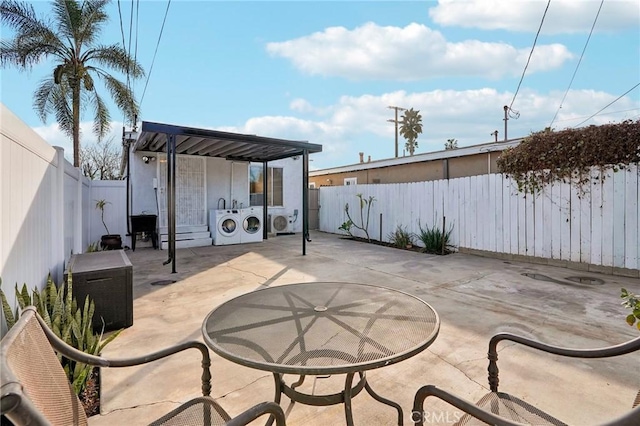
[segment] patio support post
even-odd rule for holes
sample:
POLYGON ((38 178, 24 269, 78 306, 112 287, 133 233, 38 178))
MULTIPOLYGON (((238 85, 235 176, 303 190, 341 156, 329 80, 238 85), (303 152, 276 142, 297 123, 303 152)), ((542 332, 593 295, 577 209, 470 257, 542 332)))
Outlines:
POLYGON ((302 210, 303 226, 302 235, 303 239, 302 244, 302 256, 306 255, 306 245, 307 241, 311 241, 309 238, 308 206, 309 202, 309 181, 308 177, 309 161, 309 155, 308 150, 305 149, 303 152, 302 171, 302 187, 303 193, 302 202, 303 200, 302 210))
POLYGON ((269 183, 268 176, 268 162, 264 160, 263 165, 263 223, 266 226, 263 226, 263 239, 266 240, 268 239, 267 223, 268 217, 268 181, 269 183))
POLYGON ((172 263, 172 273, 176 273, 175 238, 175 188, 176 152, 175 134, 167 134, 167 203, 168 223, 168 240, 169 256, 167 260, 164 264, 172 263))

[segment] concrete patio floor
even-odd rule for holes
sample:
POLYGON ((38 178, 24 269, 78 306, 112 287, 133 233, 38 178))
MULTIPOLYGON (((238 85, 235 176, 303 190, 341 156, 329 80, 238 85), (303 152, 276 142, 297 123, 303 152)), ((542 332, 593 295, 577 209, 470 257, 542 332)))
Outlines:
MULTIPOLYGON (((347 240, 337 235, 313 232, 306 256, 302 256, 300 235, 273 237, 263 243, 229 246, 177 249, 177 274, 170 274, 170 266, 161 266, 168 252, 143 248, 126 252, 134 266, 134 323, 103 351, 103 356, 120 358, 140 355, 190 339, 202 340, 201 329, 203 319, 214 307, 235 296, 265 287, 299 282, 332 281, 367 283, 399 289, 422 298, 436 309, 442 321, 439 336, 429 348, 411 359, 366 373, 370 384, 379 394, 397 401, 404 409, 405 424, 410 424, 413 396, 420 386, 431 383, 475 402, 488 391, 486 354, 489 337, 499 331, 515 332, 553 344, 584 348, 600 347, 623 342, 637 336, 639 331, 625 324, 626 309, 620 305, 620 287, 640 294, 640 280, 555 267, 456 254, 440 257, 347 240), (576 284, 565 279, 574 276, 602 278, 604 285, 576 284), (563 282, 539 281, 521 274, 542 274, 563 282), (169 279, 177 282, 157 287, 150 283, 169 279)), ((508 343, 499 345, 500 391, 510 392, 572 424, 597 424, 628 411, 640 386, 640 353, 606 360, 573 360, 540 353, 508 343)), ((200 393, 200 353, 189 351, 139 367, 102 369, 102 414, 89 419, 91 425, 146 424, 200 393)), ((212 352, 212 396, 233 416, 260 402, 274 399, 273 375, 231 363, 212 352)), ((290 425, 344 425, 344 406, 314 407, 301 405, 283 397, 282 405, 290 425)), ((395 425, 396 411, 379 403, 364 392, 353 398, 354 422, 359 425, 395 425)), ((461 415, 456 409, 430 397, 425 404, 427 424, 451 424, 461 415)), ((340 391, 344 377, 308 379, 302 390, 326 393, 340 391)), ((286 376, 288 384, 297 378, 286 376)))

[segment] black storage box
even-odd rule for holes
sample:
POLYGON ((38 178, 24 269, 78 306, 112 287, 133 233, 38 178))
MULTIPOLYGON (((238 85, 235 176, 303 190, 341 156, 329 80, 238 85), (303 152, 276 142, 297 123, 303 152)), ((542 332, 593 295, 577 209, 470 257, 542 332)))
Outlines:
POLYGON ((104 330, 108 331, 128 327, 133 324, 132 269, 131 263, 123 250, 113 250, 73 255, 64 274, 65 283, 70 270, 72 274, 73 293, 79 307, 83 307, 87 294, 95 302, 95 310, 93 318, 93 326, 96 331, 102 330, 104 319, 104 330))

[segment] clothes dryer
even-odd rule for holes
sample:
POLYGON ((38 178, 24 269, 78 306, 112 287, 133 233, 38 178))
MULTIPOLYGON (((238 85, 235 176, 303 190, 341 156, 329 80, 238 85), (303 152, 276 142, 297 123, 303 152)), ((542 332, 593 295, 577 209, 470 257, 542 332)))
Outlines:
POLYGON ((214 241, 214 245, 222 245, 239 244, 241 235, 240 229, 241 227, 240 213, 238 209, 230 209, 226 210, 214 210, 210 211, 210 227, 216 231, 212 232, 214 241))
POLYGON ((240 236, 241 243, 259 242, 263 241, 263 207, 248 207, 240 210, 241 223, 240 236))

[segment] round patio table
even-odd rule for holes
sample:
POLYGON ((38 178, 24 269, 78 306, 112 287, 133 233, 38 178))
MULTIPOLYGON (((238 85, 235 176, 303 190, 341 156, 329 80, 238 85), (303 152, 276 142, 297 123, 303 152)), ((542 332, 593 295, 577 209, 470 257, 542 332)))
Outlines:
POLYGON ((203 322, 202 330, 205 343, 216 353, 234 363, 273 373, 276 387, 275 402, 280 403, 282 392, 294 401, 310 405, 321 406, 345 403, 346 424, 353 425, 351 398, 364 389, 378 401, 396 408, 398 412, 398 424, 403 425, 403 412, 398 404, 376 394, 367 382, 365 371, 391 365, 416 355, 429 346, 438 335, 440 322, 436 311, 423 300, 402 291, 374 285, 334 282, 313 282, 272 287, 251 292, 227 301, 210 312, 203 322), (346 374, 344 391, 328 395, 311 395, 294 390, 303 382, 306 375, 326 375, 346 374), (290 386, 283 381, 283 374, 300 375, 300 379, 290 386), (356 373, 360 378, 354 386, 353 380, 356 373))

